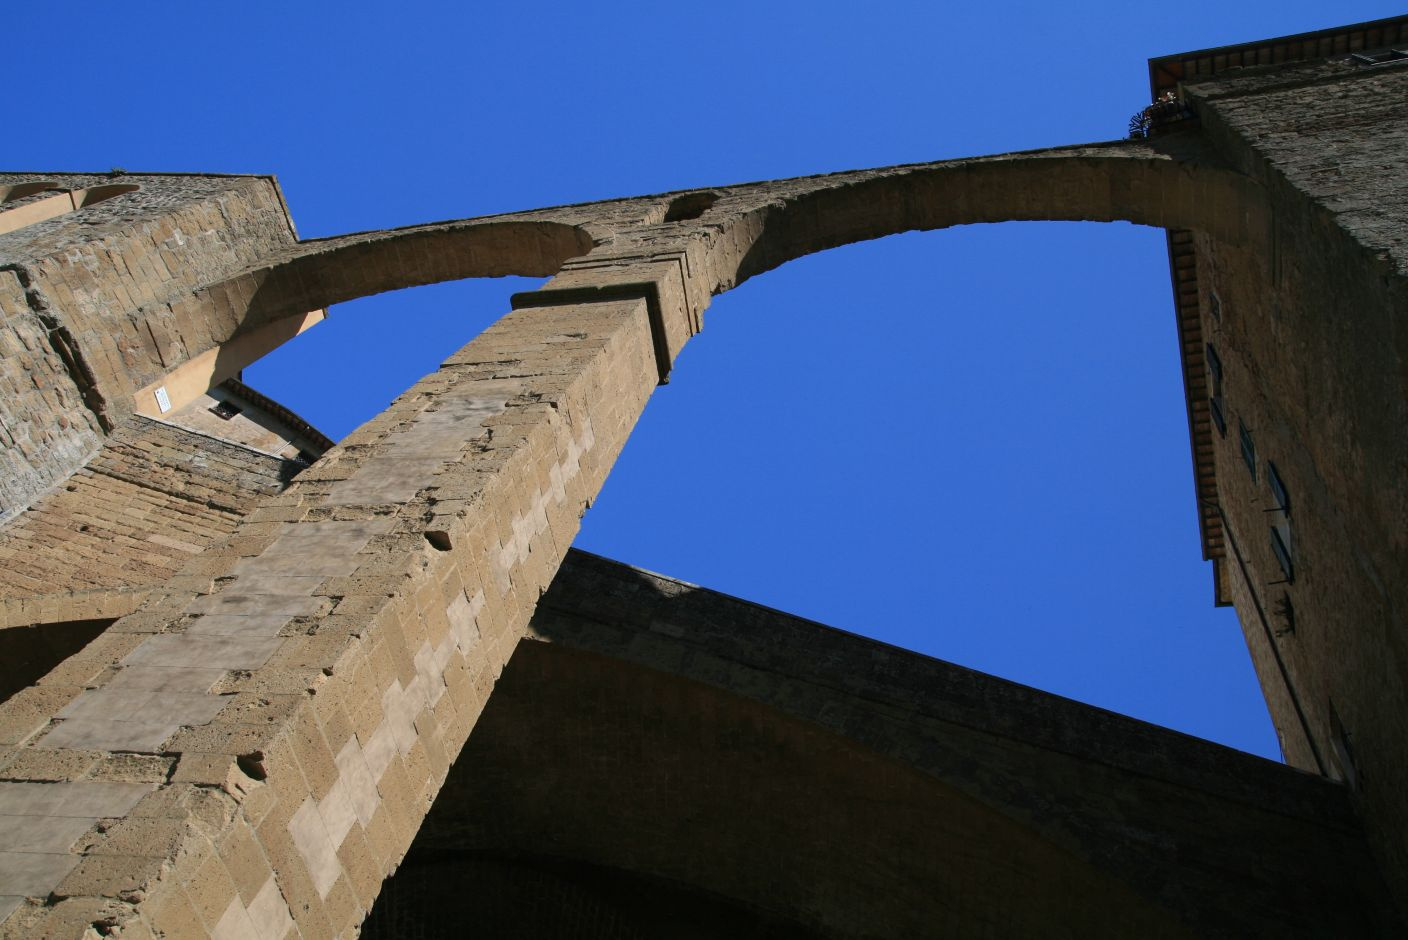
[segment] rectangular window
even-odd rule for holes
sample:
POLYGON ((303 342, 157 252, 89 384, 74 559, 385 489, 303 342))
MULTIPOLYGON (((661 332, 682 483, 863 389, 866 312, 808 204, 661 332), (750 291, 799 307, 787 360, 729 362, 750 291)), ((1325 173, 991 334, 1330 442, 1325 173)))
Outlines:
POLYGON ((1271 510, 1271 522, 1270 535, 1273 551, 1282 570, 1286 581, 1294 581, 1294 571, 1292 553, 1293 546, 1290 520, 1291 506, 1288 492, 1273 462, 1267 461, 1267 478, 1275 503, 1275 508, 1271 510))
POLYGON ((1294 580, 1294 569, 1289 546, 1283 539, 1281 532, 1277 527, 1273 526, 1269 531, 1273 551, 1286 581, 1290 582, 1294 580))
POLYGON ((1226 423, 1222 389, 1223 368, 1221 361, 1212 344, 1208 343, 1206 347, 1206 357, 1211 384, 1209 403, 1212 418, 1222 436, 1226 436, 1226 423))
POLYGON ((1361 64, 1366 65, 1380 65, 1399 60, 1408 59, 1408 48, 1392 48, 1373 52, 1353 53, 1351 58, 1361 64))
POLYGON ((1211 416, 1221 436, 1225 437, 1226 433, 1226 421, 1223 411, 1220 397, 1211 397, 1209 403, 1211 416))
POLYGON ((1273 462, 1267 461, 1267 467, 1268 483, 1272 492, 1278 510, 1286 516, 1290 516, 1290 502, 1288 493, 1276 467, 1273 462))
POLYGON ((1331 700, 1328 704, 1331 746, 1343 778, 1351 787, 1357 787, 1357 768, 1351 743, 1352 737, 1345 728, 1331 700))
POLYGON ((1209 307, 1211 315, 1214 320, 1220 321, 1222 312, 1222 306, 1219 295, 1214 291, 1210 291, 1210 300, 1209 307))
POLYGON ((209 411, 224 420, 229 420, 240 414, 242 409, 236 405, 228 401, 219 401, 216 405, 210 408, 209 411))
POLYGON ((1253 481, 1257 480, 1257 461, 1255 444, 1250 431, 1243 422, 1239 421, 1239 432, 1241 452, 1253 481))

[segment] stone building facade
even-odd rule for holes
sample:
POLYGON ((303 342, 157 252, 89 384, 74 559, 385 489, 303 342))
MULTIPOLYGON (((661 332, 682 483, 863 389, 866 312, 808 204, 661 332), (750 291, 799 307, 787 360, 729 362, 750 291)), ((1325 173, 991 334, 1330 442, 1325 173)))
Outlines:
POLYGON ((0 936, 259 938, 369 936, 1401 936, 1408 907, 1408 386, 1408 110, 1408 17, 1151 61, 1153 105, 1130 140, 647 196, 310 241, 298 240, 274 179, 256 176, 0 174, 0 936), (1219 602, 1235 605, 1288 762, 1286 767, 571 550, 574 533, 646 403, 717 294, 801 255, 894 232, 1017 219, 1131 221, 1168 230, 1202 532, 1219 602), (322 318, 328 305, 387 290, 453 279, 514 274, 551 278, 382 413, 337 444, 239 381, 240 368, 322 318))

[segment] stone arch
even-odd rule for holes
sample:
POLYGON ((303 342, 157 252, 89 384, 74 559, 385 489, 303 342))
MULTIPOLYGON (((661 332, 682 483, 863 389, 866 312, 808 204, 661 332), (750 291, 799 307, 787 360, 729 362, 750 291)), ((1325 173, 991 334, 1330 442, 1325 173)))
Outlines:
MULTIPOLYGON (((33 224, 62 216, 94 205, 114 197, 139 190, 140 184, 108 184, 77 190, 70 190, 16 206, 0 213, 0 234, 5 234, 33 224)), ((57 188, 53 184, 37 183, 33 184, 20 184, 10 188, 0 201, 9 202, 57 188)))
POLYGON ((929 230, 982 222, 1019 221, 1125 221, 1152 226, 1200 231, 1231 244, 1259 243, 1266 235, 1267 223, 1260 189, 1247 177, 1209 161, 1144 142, 1119 142, 1107 145, 1064 148, 843 174, 800 181, 779 197, 741 212, 713 247, 711 293, 721 293, 752 277, 802 256, 846 244, 914 230, 929 230))
MULTIPOLYGON (((857 171, 735 188, 724 196, 710 216, 721 221, 695 231, 702 249, 693 286, 699 297, 727 292, 748 279, 808 254, 909 231, 928 231, 961 225, 1013 221, 1128 222, 1167 230, 1173 245, 1198 233, 1221 245, 1245 250, 1269 272, 1274 254, 1273 215, 1261 184, 1235 169, 1195 136, 1174 135, 1160 139, 1120 141, 857 171)), ((1204 345, 1195 330, 1182 338, 1198 492, 1198 516, 1205 558, 1214 562, 1213 585, 1222 584, 1218 568, 1223 556, 1223 522, 1216 511, 1206 411, 1204 345)))
POLYGON ((114 197, 140 190, 141 185, 130 183, 115 183, 92 187, 72 193, 73 202, 76 209, 86 208, 114 197))
MULTIPOLYGON (((456 882, 455 855, 591 866, 626 891, 635 878, 673 887, 705 903, 760 913, 785 935, 875 936, 958 935, 984 920, 982 894, 1023 898, 1003 919, 1011 935, 1033 935, 1044 922, 1077 925, 1080 936, 1186 937, 1177 917, 1119 879, 953 787, 848 738, 795 719, 777 709, 603 655, 527 640, 518 647, 460 760, 452 767, 405 869, 388 883, 388 898, 425 887, 473 899, 476 885, 456 882), (561 716, 546 702, 560 694, 576 703, 561 716), (958 854, 963 864, 944 864, 943 857, 958 854)), ((372 924, 371 937, 389 936, 382 924, 372 924)))
MULTIPOLYGON (((875 170, 725 189, 710 219, 724 219, 711 230, 707 223, 695 230, 706 249, 699 292, 724 293, 752 277, 809 254, 900 233, 1000 221, 1122 221, 1174 231, 1197 231, 1223 243, 1259 249, 1265 246, 1270 223, 1261 188, 1254 181, 1199 154, 1182 154, 1165 144, 1167 152, 1145 142, 1115 143, 875 170)), ((1201 384, 1201 342, 1182 353, 1201 384)), ((1190 383, 1190 401, 1206 406, 1196 388, 1190 383)), ((1188 506, 1202 518, 1203 504, 1190 501, 1188 506)), ((1182 391, 1182 384, 1169 387, 1175 397, 1182 391)))
POLYGON ((279 319, 366 296, 404 288, 477 277, 525 276, 540 277, 554 275, 566 260, 589 252, 594 241, 584 229, 556 221, 457 222, 352 235, 301 243, 298 254, 202 292, 215 295, 226 289, 253 294, 241 327, 241 333, 279 319))
POLYGON ((10 203, 43 192, 62 189, 59 183, 53 180, 41 180, 0 186, 0 203, 10 203))
POLYGON ((459 221, 299 242, 292 251, 264 266, 201 289, 156 315, 174 317, 179 335, 211 336, 207 346, 187 350, 187 356, 171 369, 137 375, 137 399, 150 405, 150 393, 181 369, 190 366, 214 382, 235 373, 321 319, 323 310, 331 305, 394 290, 462 279, 510 276, 544 277, 556 273, 564 261, 590 251, 594 241, 584 229, 556 221, 459 221))
MULTIPOLYGON (((1204 933, 1255 934, 1271 910, 1283 932, 1358 910, 1373 933, 1374 903, 1333 903, 1287 886, 1314 882, 1318 890, 1356 899, 1355 861, 1325 839, 1322 814, 1341 798, 1335 786, 1245 755, 914 654, 907 653, 583 553, 570 552, 496 687, 398 873, 387 885, 389 907, 419 906, 435 895, 474 905, 480 876, 508 863, 541 875, 564 874, 631 920, 651 921, 652 896, 665 886, 700 900, 771 915, 774 925, 843 936, 969 935, 979 924, 1012 936, 1043 935, 1054 922, 1081 936, 1185 936, 1204 933), (1286 867, 1252 886, 1230 875, 1262 864, 1286 867), (1192 867, 1182 863, 1191 847, 1216 844, 1218 855, 1192 867), (1267 853, 1267 845, 1319 846, 1315 852, 1267 853), (1170 811, 1196 794, 1194 813, 1170 811), (1109 812, 1111 792, 1121 793, 1121 811, 1109 812), (920 701, 920 717, 900 717, 920 701)), ((374 916, 366 936, 438 936, 374 916)), ((520 878, 517 896, 542 899, 552 878, 520 878)), ((734 928, 729 936, 794 936, 734 928)))

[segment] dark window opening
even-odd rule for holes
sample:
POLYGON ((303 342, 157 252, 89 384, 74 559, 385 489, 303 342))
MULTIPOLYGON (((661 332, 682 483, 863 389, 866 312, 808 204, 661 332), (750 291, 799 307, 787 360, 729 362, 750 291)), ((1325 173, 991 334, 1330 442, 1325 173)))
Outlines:
POLYGON ((1328 704, 1331 746, 1342 777, 1351 787, 1357 787, 1357 771, 1352 748, 1352 737, 1345 728, 1332 702, 1328 704))
POLYGON ((1214 422, 1218 429, 1220 435, 1225 437, 1226 433, 1226 422, 1220 397, 1215 396, 1210 399, 1210 411, 1214 422))
POLYGON ((1408 59, 1408 48, 1392 48, 1384 50, 1369 52, 1352 53, 1351 58, 1361 64, 1366 65, 1380 65, 1390 62, 1408 59))
POLYGON ((1290 500, 1285 486, 1274 463, 1267 461, 1268 482, 1278 510, 1288 516, 1290 515, 1290 500))
POLYGON ((1272 513, 1271 538, 1273 550, 1288 582, 1293 581, 1292 540, 1290 517, 1290 501, 1288 492, 1273 462, 1267 461, 1267 478, 1275 503, 1272 513))
POLYGON ((1244 422, 1239 421, 1239 433, 1241 452, 1253 481, 1257 480, 1257 460, 1255 444, 1251 432, 1246 426, 1244 422))
POLYGON ((1212 344, 1207 344, 1206 353, 1208 369, 1211 379, 1211 393, 1209 399, 1210 412, 1220 434, 1225 437, 1226 433, 1226 421, 1222 387, 1223 369, 1221 361, 1212 344))
POLYGON ((1283 539, 1280 531, 1275 527, 1271 527, 1269 531, 1273 552, 1287 582, 1292 582, 1294 578, 1294 569, 1289 546, 1283 539))
POLYGON ((1217 321, 1221 321, 1222 310, 1222 306, 1219 295, 1215 291, 1211 291, 1209 307, 1212 318, 1217 321))
POLYGON ((223 420, 229 420, 241 413, 242 409, 233 403, 228 401, 221 401, 208 410, 223 420))

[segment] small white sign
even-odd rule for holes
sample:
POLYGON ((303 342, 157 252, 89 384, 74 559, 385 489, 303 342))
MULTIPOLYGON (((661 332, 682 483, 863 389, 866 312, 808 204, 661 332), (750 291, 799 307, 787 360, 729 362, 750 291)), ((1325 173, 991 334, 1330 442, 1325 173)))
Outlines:
POLYGON ((171 410, 172 406, 167 390, 163 385, 155 390, 155 398, 161 413, 165 413, 171 410))

